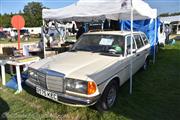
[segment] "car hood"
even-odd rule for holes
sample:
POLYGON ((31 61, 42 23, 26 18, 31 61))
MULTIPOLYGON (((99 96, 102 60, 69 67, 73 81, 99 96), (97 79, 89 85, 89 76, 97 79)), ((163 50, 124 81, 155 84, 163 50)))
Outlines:
POLYGON ((41 60, 29 66, 32 68, 37 69, 46 69, 54 71, 65 74, 65 77, 76 78, 86 80, 88 76, 99 72, 105 69, 112 64, 116 62, 119 58, 120 57, 116 57, 101 55, 99 53, 95 53, 78 51, 79 52, 67 52, 51 57, 41 60))

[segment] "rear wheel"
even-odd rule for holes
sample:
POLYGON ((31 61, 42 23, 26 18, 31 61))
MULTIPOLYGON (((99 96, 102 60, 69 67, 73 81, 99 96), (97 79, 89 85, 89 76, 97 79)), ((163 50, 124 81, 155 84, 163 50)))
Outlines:
POLYGON ((142 67, 143 70, 147 70, 149 65, 149 59, 147 58, 144 63, 142 67))
POLYGON ((156 46, 155 51, 157 55, 159 51, 159 42, 156 46))
POLYGON ((96 104, 96 108, 100 111, 105 111, 111 108, 114 104, 116 100, 117 96, 117 91, 118 87, 116 82, 114 81, 112 81, 112 83, 111 81, 105 89, 100 99, 96 104))

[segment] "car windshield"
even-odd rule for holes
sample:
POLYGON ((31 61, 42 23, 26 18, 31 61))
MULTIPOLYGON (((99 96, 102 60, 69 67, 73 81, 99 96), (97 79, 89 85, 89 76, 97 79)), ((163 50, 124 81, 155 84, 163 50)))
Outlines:
POLYGON ((20 34, 22 35, 29 32, 27 31, 29 30, 20 30, 20 34))
POLYGON ((124 36, 116 35, 112 35, 96 34, 85 34, 87 35, 82 35, 78 41, 74 46, 74 47, 71 49, 76 51, 79 50, 83 51, 98 52, 108 52, 112 51, 114 53, 119 54, 123 54, 124 50, 124 45, 125 39, 124 41, 124 36))

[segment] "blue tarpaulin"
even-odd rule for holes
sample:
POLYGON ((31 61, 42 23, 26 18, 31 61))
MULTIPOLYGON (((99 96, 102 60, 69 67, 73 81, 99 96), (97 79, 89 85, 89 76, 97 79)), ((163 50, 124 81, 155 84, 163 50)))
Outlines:
MULTIPOLYGON (((160 25, 160 20, 158 19, 154 20, 156 19, 148 19, 144 20, 134 20, 133 23, 133 30, 136 31, 141 31, 145 33, 148 38, 150 42, 151 48, 151 55, 153 55, 154 51, 154 44, 157 43, 158 43, 158 29, 160 25), (155 37, 155 23, 157 20, 156 29, 156 39, 154 39, 155 37)), ((130 20, 121 20, 120 23, 121 28, 120 29, 121 31, 126 30, 130 31, 131 26, 130 28, 131 23, 130 20)))
MULTIPOLYGON (((17 90, 18 89, 17 80, 17 76, 15 75, 6 83, 6 87, 13 88, 11 89, 17 90)), ((21 77, 22 82, 26 80, 27 78, 28 80, 28 73, 23 73, 22 72, 21 77)))

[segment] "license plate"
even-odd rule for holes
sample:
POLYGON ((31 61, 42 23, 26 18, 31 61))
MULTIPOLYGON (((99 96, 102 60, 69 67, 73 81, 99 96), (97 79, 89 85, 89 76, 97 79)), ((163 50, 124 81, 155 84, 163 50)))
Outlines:
POLYGON ((58 101, 58 97, 56 93, 51 92, 38 87, 36 87, 36 93, 37 93, 45 97, 53 100, 58 101))

